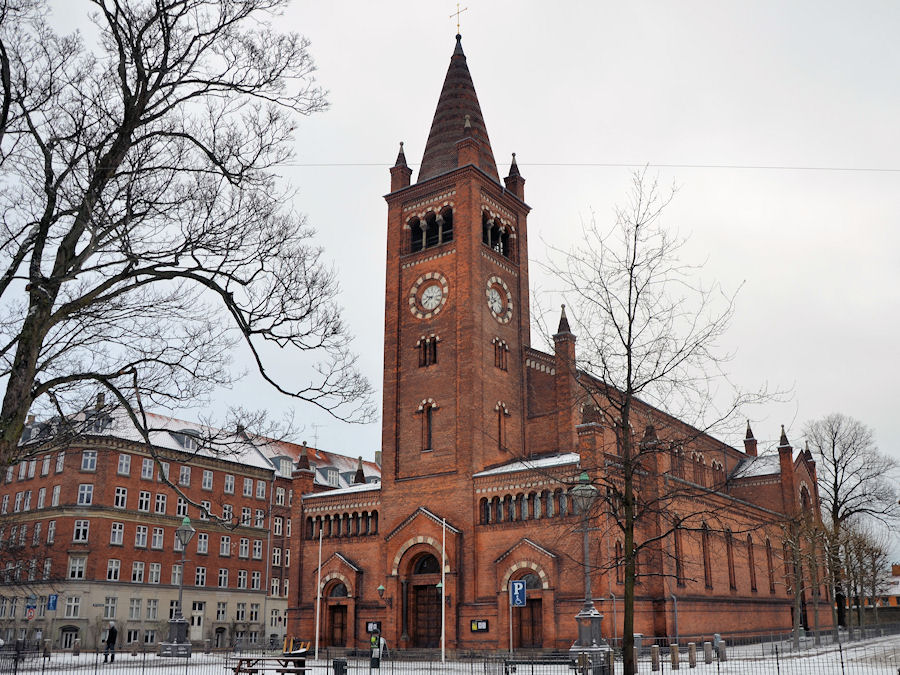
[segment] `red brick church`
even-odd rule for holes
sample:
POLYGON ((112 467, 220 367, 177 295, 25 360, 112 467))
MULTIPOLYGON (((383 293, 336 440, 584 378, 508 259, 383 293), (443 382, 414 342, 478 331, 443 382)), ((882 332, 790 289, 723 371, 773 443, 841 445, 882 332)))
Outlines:
MULTIPOLYGON (((460 39, 458 35, 415 184, 402 147, 390 174, 386 262, 382 480, 314 494, 311 473, 298 470, 294 480, 294 525, 301 535, 294 544, 296 605, 289 610, 289 633, 309 640, 314 636, 319 589, 319 644, 350 647, 367 645, 370 622, 377 622, 391 647, 439 647, 443 611, 448 649, 494 649, 515 646, 568 649, 577 635, 575 617, 584 600, 580 516, 574 515, 568 489, 583 470, 599 471, 611 443, 605 430, 578 404, 578 386, 569 367, 576 343, 563 314, 552 354, 530 345, 527 204, 514 154, 508 175, 501 180, 460 39), (528 604, 509 613, 509 580, 525 580, 528 604)), ((738 634, 791 628, 794 594, 778 523, 803 508, 817 508, 815 465, 808 453, 795 453, 783 433, 777 452, 758 454, 750 426, 743 451, 699 433, 694 444, 658 470, 666 479, 702 488, 704 502, 728 527, 707 524, 664 538, 657 553, 641 561, 634 630, 647 635, 738 634)), ((622 636, 621 543, 612 530, 598 527, 590 542, 593 597, 603 616, 604 637, 622 636)), ((821 594, 809 588, 802 599, 803 622, 812 623, 810 608, 821 594)), ((822 589, 821 622, 831 623, 822 589)))

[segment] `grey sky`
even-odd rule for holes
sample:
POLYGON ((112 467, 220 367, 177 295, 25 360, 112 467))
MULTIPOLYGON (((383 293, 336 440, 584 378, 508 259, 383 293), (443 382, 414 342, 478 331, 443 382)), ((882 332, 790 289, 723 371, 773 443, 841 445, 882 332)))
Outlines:
MULTIPOLYGON (((665 219, 690 238, 688 256, 705 264, 701 277, 733 291, 744 282, 726 349, 736 352, 729 369, 736 383, 754 389, 764 382, 792 390, 789 401, 747 411, 763 448, 775 443, 782 423, 797 446, 804 421, 838 410, 872 425, 881 448, 900 459, 900 416, 895 412, 900 326, 900 233, 900 51, 897 47, 900 7, 896 2, 540 2, 525 0, 468 1, 462 19, 463 44, 502 176, 514 151, 526 181, 531 260, 546 259, 544 243, 567 248, 591 213, 611 223, 613 205, 623 200, 630 176, 628 167, 577 165, 657 165, 661 181, 681 188, 665 219), (716 168, 712 166, 818 167, 823 170, 716 168)), ((409 161, 418 165, 453 46, 455 2, 297 2, 278 23, 311 39, 321 84, 330 91, 331 110, 298 123, 295 166, 284 167, 284 176, 297 187, 296 209, 305 212, 341 276, 346 317, 356 335, 362 366, 380 392, 382 353, 387 172, 403 139, 409 161)), ((327 449, 370 457, 380 445, 380 425, 348 426, 298 408, 297 417, 308 424, 301 437, 327 449)), ((282 410, 290 404, 250 379, 218 401, 282 410)), ((302 369, 288 360, 278 370, 302 379, 302 369)), ((553 287, 532 265, 532 287, 553 287)), ((67 14, 75 8, 68 2, 57 4, 67 14)))

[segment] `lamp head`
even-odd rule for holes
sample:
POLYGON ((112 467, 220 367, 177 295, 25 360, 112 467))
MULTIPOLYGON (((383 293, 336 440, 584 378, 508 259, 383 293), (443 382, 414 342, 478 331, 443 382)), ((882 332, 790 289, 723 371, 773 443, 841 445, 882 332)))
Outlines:
POLYGON ((192 538, 196 531, 192 526, 189 517, 185 516, 180 526, 176 530, 175 534, 182 546, 185 548, 192 538))

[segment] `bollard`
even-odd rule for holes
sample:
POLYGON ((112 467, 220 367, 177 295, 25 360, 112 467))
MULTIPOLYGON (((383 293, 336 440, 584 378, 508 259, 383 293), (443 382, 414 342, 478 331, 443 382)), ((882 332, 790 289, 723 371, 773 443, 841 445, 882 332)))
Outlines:
POLYGON ((721 640, 718 645, 718 662, 727 662, 726 647, 725 640, 721 640))
POLYGON ((696 643, 692 642, 688 642, 688 650, 689 668, 696 668, 697 662, 696 643))
POLYGON ((706 640, 703 644, 704 656, 704 660, 705 664, 710 664, 713 662, 712 647, 712 643, 706 640))
POLYGON ((657 673, 660 669, 660 655, 659 646, 654 644, 650 647, 651 663, 651 670, 657 673))
POLYGON ((670 645, 670 650, 671 664, 672 670, 680 670, 680 656, 679 647, 677 643, 670 645))

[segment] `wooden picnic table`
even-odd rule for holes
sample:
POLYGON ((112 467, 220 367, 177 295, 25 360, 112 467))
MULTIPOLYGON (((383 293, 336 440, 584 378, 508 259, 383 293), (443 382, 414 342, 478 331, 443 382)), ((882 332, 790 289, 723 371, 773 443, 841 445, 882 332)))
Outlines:
POLYGON ((308 672, 312 672, 312 667, 306 667, 306 653, 292 654, 270 656, 264 655, 235 657, 233 664, 229 663, 226 667, 231 669, 234 675, 257 675, 261 672, 270 671, 284 675, 302 675, 308 672))

